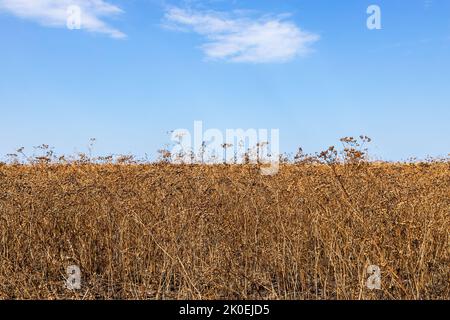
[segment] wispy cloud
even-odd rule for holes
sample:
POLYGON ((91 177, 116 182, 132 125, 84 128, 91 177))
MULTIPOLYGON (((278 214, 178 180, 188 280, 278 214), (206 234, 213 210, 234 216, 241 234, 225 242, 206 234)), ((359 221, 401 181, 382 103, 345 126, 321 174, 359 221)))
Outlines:
POLYGON ((67 9, 71 6, 78 6, 81 10, 81 28, 89 32, 102 33, 114 38, 124 38, 125 34, 107 24, 103 19, 109 17, 119 14, 123 12, 120 8, 103 0, 0 0, 0 11, 7 11, 18 17, 35 21, 45 26, 58 27, 66 27, 68 15, 67 9))
POLYGON ((219 12, 188 10, 177 7, 170 7, 165 14, 165 26, 172 29, 179 30, 192 31, 206 38, 206 43, 201 46, 207 58, 220 59, 233 62, 268 63, 275 62, 286 62, 298 56, 303 56, 311 51, 311 45, 319 39, 319 35, 301 30, 295 23, 287 20, 288 15, 268 16, 254 18, 236 12, 227 14, 219 12))

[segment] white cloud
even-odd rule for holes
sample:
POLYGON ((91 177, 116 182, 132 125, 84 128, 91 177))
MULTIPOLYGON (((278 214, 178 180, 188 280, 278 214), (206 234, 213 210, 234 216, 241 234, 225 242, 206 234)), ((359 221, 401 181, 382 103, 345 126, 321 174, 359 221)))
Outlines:
POLYGON ((57 27, 66 27, 68 15, 67 10, 70 6, 78 6, 81 10, 81 28, 90 32, 102 33, 114 38, 122 38, 126 35, 118 30, 108 25, 102 18, 109 17, 123 12, 120 8, 103 0, 0 0, 0 11, 7 11, 21 18, 32 20, 46 26, 57 27))
POLYGON ((301 30, 295 23, 286 20, 286 16, 264 17, 257 19, 235 14, 231 15, 215 12, 205 12, 181 9, 173 6, 167 10, 165 16, 165 26, 172 29, 184 31, 193 31, 205 37, 207 42, 201 47, 208 58, 225 60, 235 62, 265 63, 274 62, 286 62, 297 56, 303 56, 311 51, 310 45, 319 40, 319 35, 301 30))

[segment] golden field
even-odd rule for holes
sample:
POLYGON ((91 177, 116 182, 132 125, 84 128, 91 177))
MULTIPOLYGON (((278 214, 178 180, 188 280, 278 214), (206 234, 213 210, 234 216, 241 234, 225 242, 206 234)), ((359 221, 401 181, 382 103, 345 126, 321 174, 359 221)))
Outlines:
POLYGON ((43 161, 30 164, 0 164, 0 298, 5 299, 450 299, 449 267, 450 259, 449 239, 450 223, 450 163, 446 161, 401 164, 368 162, 348 163, 310 162, 282 163, 278 175, 262 176, 257 165, 175 165, 162 162, 150 164, 126 163, 49 163, 43 161), (82 275, 82 287, 78 291, 65 288, 66 269, 69 265, 79 265, 82 275), (366 285, 368 265, 378 265, 381 271, 381 290, 369 290, 366 285))

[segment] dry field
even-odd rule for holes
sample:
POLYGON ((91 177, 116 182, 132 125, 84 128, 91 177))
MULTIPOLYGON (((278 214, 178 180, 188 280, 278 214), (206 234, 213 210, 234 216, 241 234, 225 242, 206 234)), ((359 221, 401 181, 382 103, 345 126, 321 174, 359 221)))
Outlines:
POLYGON ((72 162, 68 163, 0 164, 0 298, 7 299, 335 299, 450 299, 449 269, 450 191, 450 163, 444 160, 427 163, 403 164, 364 162, 342 164, 308 161, 281 165, 279 173, 273 176, 261 176, 257 165, 175 165, 162 162, 153 164, 72 162), (82 287, 78 290, 65 289, 66 267, 78 264, 82 273, 82 287), (381 271, 381 290, 369 290, 366 285, 368 265, 378 265, 381 271))

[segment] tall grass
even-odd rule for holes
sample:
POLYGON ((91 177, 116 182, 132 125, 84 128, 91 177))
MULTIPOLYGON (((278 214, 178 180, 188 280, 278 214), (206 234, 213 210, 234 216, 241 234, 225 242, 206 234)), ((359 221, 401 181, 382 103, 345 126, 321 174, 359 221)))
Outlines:
MULTIPOLYGON (((271 177, 261 175, 257 165, 173 165, 169 163, 94 163, 90 161, 54 162, 42 159, 26 164, 0 164, 0 298, 25 299, 113 299, 416 299, 450 299, 449 275, 450 185, 450 165, 447 161, 396 164, 361 161, 336 162, 331 149, 321 155, 322 161, 305 160, 281 164, 279 173, 271 177), (78 265, 83 273, 81 290, 68 290, 64 285, 68 265, 78 265), (381 270, 381 290, 369 290, 366 285, 368 265, 378 265, 381 270)), ((354 159, 362 155, 348 154, 354 159)))

